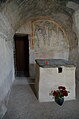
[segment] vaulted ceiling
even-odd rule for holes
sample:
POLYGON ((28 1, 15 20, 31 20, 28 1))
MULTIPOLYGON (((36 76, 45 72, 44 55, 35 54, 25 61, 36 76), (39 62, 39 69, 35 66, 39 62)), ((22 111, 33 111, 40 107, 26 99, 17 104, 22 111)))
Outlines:
MULTIPOLYGON (((16 25, 16 29, 21 25, 27 20, 33 19, 33 18, 41 16, 49 16, 54 18, 60 21, 60 16, 57 14, 64 14, 66 16, 71 17, 74 11, 73 9, 67 7, 67 5, 68 1, 72 1, 78 4, 79 4, 79 0, 0 0, 0 11, 7 16, 13 27, 15 28, 16 25)), ((61 22, 63 20, 62 18, 61 22)))

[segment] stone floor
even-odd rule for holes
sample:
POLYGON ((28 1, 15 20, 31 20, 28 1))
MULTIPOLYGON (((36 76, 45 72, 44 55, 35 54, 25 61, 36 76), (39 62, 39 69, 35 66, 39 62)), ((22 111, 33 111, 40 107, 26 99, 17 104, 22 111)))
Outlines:
POLYGON ((79 92, 78 94, 79 90, 79 81, 76 81, 76 100, 69 101, 63 102, 65 103, 61 106, 58 105, 54 102, 40 102, 42 103, 38 102, 38 101, 35 95, 34 96, 33 88, 31 88, 34 84, 34 80, 23 78, 17 78, 14 82, 13 86, 12 87, 9 101, 8 106, 8 110, 3 119, 79 119, 79 92))

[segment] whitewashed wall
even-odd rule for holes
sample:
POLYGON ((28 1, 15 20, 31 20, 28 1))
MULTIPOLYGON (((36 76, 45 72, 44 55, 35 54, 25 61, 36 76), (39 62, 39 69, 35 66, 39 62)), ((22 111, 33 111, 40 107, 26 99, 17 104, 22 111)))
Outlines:
POLYGON ((9 98, 7 97, 11 89, 11 86, 14 79, 14 68, 13 53, 12 43, 13 37, 13 28, 12 30, 11 26, 5 16, 0 13, 0 118, 2 118, 2 117, 6 111, 6 103, 5 105, 4 100, 6 100, 9 98))

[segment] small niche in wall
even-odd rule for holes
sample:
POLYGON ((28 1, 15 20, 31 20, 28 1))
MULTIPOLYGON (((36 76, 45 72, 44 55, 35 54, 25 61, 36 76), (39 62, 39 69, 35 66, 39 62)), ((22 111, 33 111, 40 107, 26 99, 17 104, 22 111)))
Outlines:
POLYGON ((58 73, 62 73, 62 67, 58 67, 58 73))

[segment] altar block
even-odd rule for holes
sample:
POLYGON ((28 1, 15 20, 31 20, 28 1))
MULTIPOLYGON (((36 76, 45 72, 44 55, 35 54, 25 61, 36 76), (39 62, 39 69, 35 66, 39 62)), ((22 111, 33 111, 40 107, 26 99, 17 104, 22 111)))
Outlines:
POLYGON ((43 59, 38 59, 34 60, 36 61, 36 67, 35 71, 36 69, 35 84, 35 91, 37 99, 41 102, 45 102, 54 101, 54 97, 50 95, 49 95, 52 89, 53 90, 58 90, 56 89, 60 86, 65 86, 68 91, 70 91, 69 95, 66 98, 65 96, 65 101, 70 100, 76 99, 76 95, 75 90, 76 86, 75 81, 75 72, 76 66, 72 63, 68 61, 61 59, 47 59, 49 60, 43 59))

